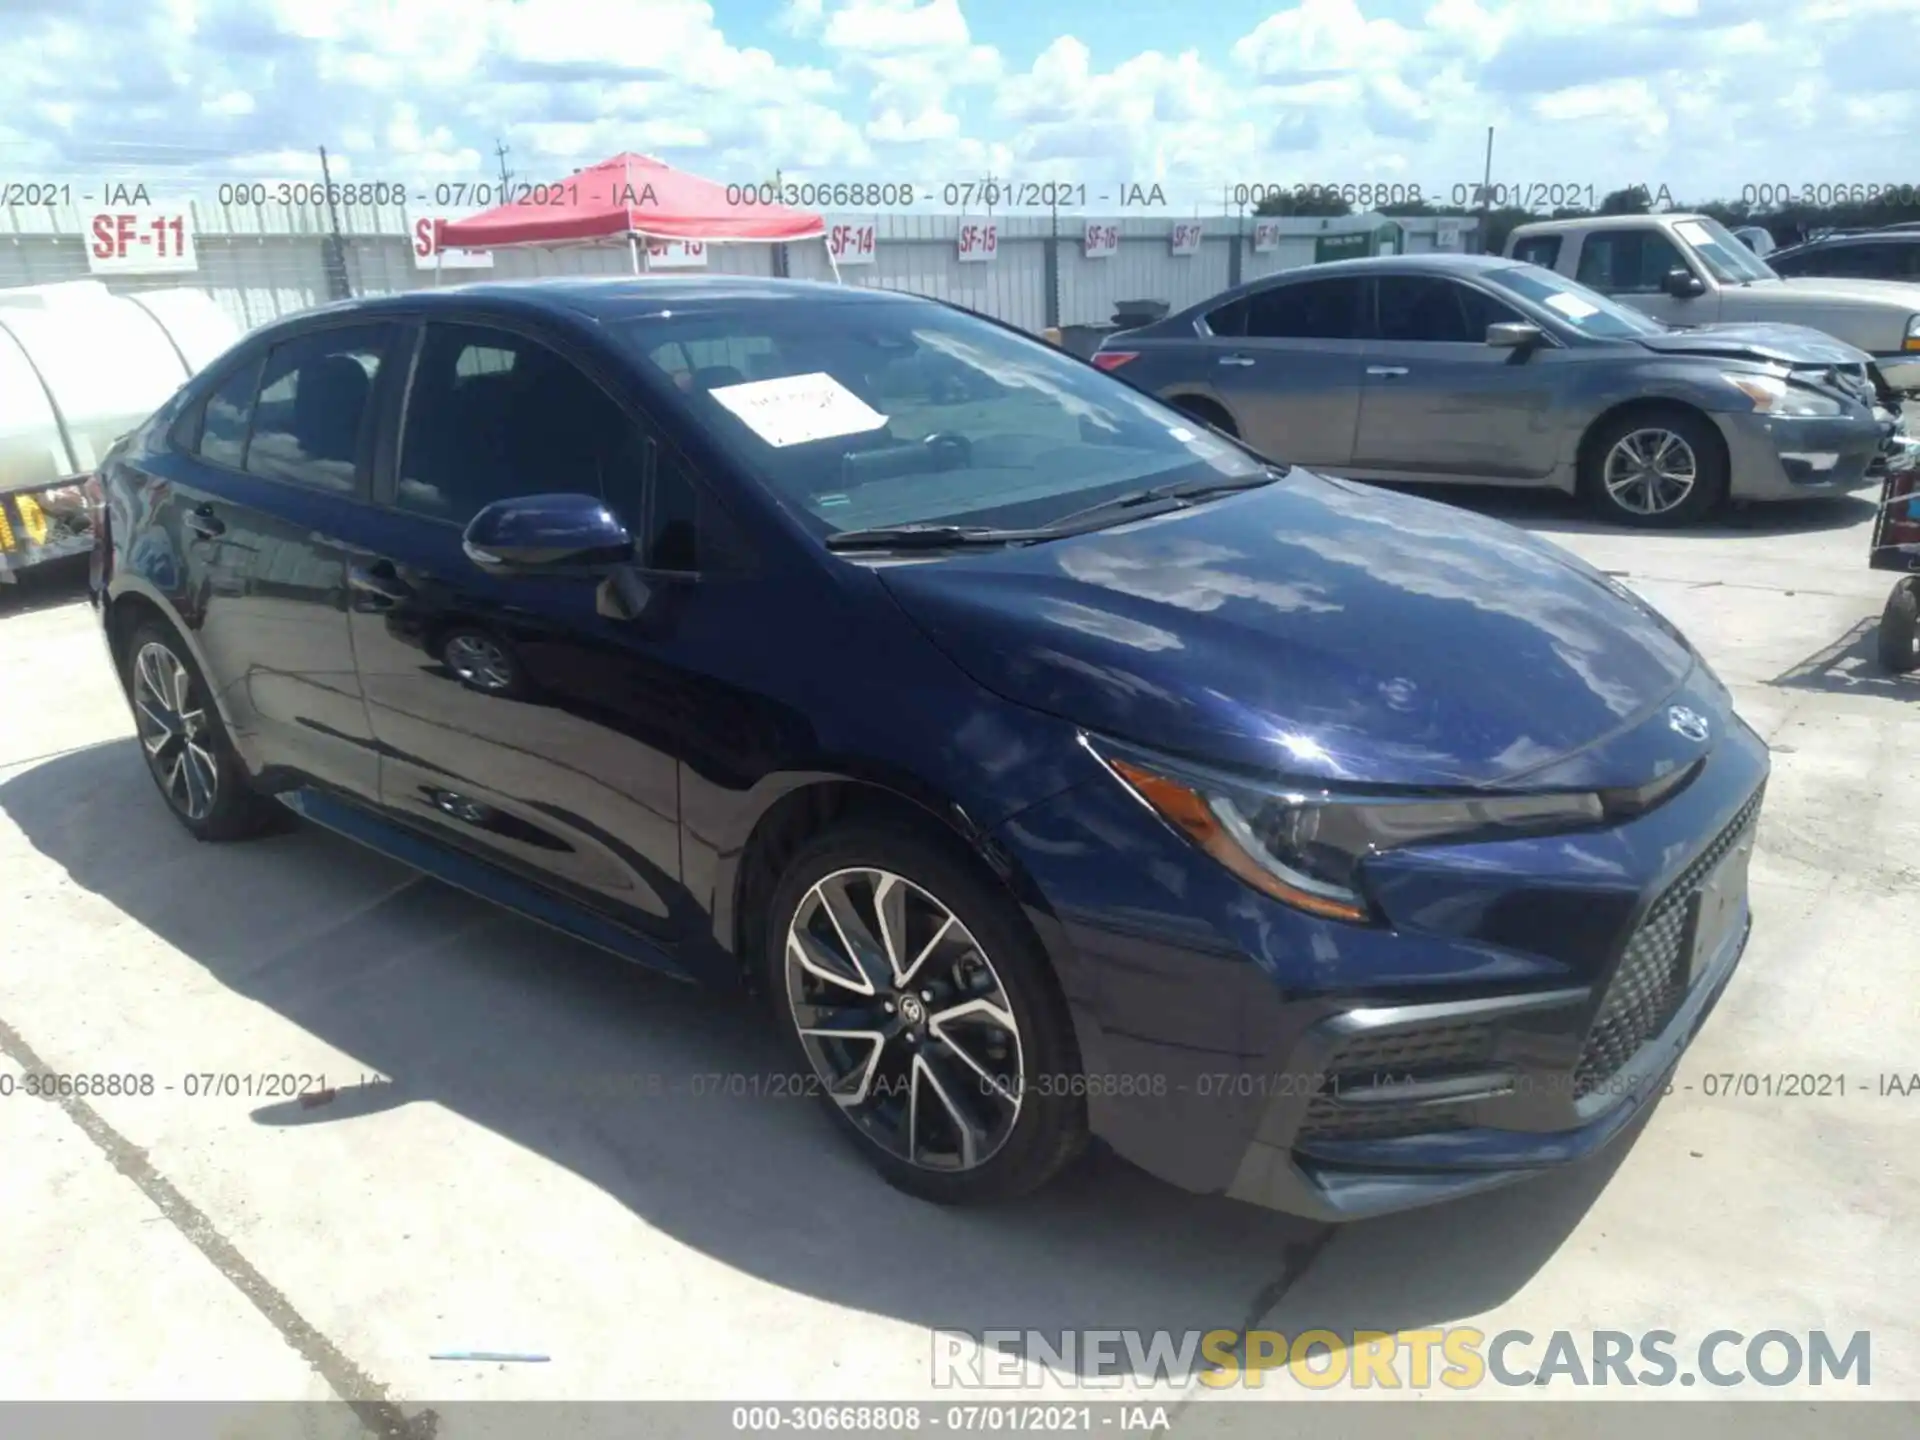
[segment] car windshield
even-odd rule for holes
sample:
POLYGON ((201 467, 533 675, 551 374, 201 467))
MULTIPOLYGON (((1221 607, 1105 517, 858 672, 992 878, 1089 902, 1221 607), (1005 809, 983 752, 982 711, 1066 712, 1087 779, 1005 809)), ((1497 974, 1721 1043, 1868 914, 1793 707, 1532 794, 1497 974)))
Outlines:
POLYGON ((1715 219, 1682 220, 1674 224, 1673 231, 1720 283, 1734 284, 1780 278, 1775 271, 1715 219))
POLYGON ((1621 339, 1666 333, 1670 327, 1640 311, 1618 303, 1603 294, 1537 265, 1522 264, 1486 272, 1482 279, 1551 312, 1560 323, 1586 336, 1598 339, 1621 339))
POLYGON ((956 310, 913 300, 762 304, 649 316, 625 326, 628 346, 672 383, 696 422, 819 534, 923 523, 1035 528, 1142 487, 1258 476, 1263 463, 1175 411, 1049 346, 956 310))

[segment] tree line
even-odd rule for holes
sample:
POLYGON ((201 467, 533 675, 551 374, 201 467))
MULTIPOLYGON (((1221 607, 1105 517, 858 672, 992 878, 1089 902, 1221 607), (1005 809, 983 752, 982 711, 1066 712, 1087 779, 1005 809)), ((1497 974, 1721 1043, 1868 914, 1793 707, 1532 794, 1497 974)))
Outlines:
MULTIPOLYGON (((1664 188, 1650 193, 1645 186, 1631 186, 1607 193, 1595 210, 1575 207, 1541 211, 1509 206, 1487 209, 1416 202, 1378 207, 1377 213, 1394 218, 1419 217, 1461 217, 1481 220, 1481 249, 1498 254, 1513 228, 1537 221, 1674 211, 1709 215, 1731 228, 1749 225, 1763 226, 1782 247, 1831 229, 1863 229, 1910 221, 1920 222, 1920 186, 1910 194, 1829 205, 1793 204, 1767 208, 1736 201, 1709 201, 1691 205, 1677 204, 1664 188)), ((1355 214, 1353 205, 1333 195, 1276 195, 1263 200, 1253 212, 1262 217, 1337 217, 1355 214)))

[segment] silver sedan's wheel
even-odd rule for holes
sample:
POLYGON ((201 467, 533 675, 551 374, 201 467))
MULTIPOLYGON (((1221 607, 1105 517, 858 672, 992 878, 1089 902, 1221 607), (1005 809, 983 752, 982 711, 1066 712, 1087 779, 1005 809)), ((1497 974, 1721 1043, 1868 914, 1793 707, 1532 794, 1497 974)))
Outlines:
POLYGON ((1673 431, 1658 426, 1629 431, 1612 446, 1605 458, 1602 475, 1608 498, 1621 509, 1637 516, 1662 516, 1680 508, 1694 492, 1700 476, 1700 462, 1688 440, 1673 431))
POLYGON ((189 821, 205 821, 220 799, 220 768, 213 751, 213 738, 206 709, 197 699, 191 675, 167 644, 147 642, 138 649, 133 668, 133 694, 138 731, 147 762, 169 803, 189 821))
POLYGON ((864 1136, 899 1161, 926 1171, 967 1172, 984 1165, 1002 1149, 1020 1118, 1026 1084, 1020 1027, 994 962, 951 908, 919 885, 883 868, 836 869, 809 886, 795 909, 785 937, 786 996, 801 1043, 824 1089, 864 1136))
POLYGON ((449 638, 443 647, 443 659, 448 668, 462 681, 475 689, 490 692, 506 691, 514 686, 515 667, 499 644, 485 636, 472 632, 460 632, 449 638))

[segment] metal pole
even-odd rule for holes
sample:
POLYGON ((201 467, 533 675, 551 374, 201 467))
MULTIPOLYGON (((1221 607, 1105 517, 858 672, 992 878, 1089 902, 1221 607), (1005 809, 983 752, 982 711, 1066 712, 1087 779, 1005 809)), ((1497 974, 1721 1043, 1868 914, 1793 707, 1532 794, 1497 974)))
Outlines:
POLYGON ((323 248, 330 298, 343 299, 352 298, 352 289, 345 261, 344 242, 330 174, 329 161, 325 147, 321 146, 318 150, 323 176, 323 183, 330 219, 330 233, 323 242, 323 248))
POLYGON ((1489 239, 1488 228, 1492 196, 1491 187, 1491 169, 1495 128, 1489 125, 1488 129, 1483 184, 1481 191, 1481 209, 1479 242, 1482 253, 1486 251, 1489 239))
POLYGON ((836 283, 844 283, 836 258, 833 253, 830 234, 823 236, 823 243, 826 247, 826 251, 830 266, 836 283))
POLYGON ((633 274, 638 275, 642 273, 642 269, 637 236, 631 230, 628 234, 631 268, 633 274))

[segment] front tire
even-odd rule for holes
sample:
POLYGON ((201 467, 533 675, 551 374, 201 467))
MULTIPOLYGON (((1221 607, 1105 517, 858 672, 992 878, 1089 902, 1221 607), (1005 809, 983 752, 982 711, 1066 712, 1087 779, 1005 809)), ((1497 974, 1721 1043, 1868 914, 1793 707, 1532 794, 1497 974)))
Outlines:
POLYGON ((770 908, 766 962, 769 998, 797 1060, 816 1078, 824 1103, 891 1185, 942 1205, 985 1203, 1024 1195, 1044 1185, 1081 1151, 1086 1135, 1084 1085, 1068 1019, 1042 954, 1012 901, 938 846, 903 827, 857 823, 822 835, 795 855, 776 888, 770 908))
POLYGON ((1879 623, 1877 634, 1878 659, 1883 668, 1895 674, 1908 674, 1920 669, 1920 581, 1908 578, 1896 585, 1889 598, 1879 623))
POLYGON ((280 827, 286 815, 276 803, 255 791, 233 746, 196 664, 180 638, 168 627, 150 623, 137 629, 126 647, 126 670, 123 680, 134 709, 136 730, 150 775, 175 818, 198 840, 219 842, 250 838, 280 827))
POLYGON ((1605 519, 1640 528, 1672 528, 1698 523, 1720 506, 1728 491, 1729 468, 1725 448, 1711 421, 1697 413, 1675 408, 1645 409, 1613 418, 1591 435, 1582 456, 1579 483, 1590 505, 1605 519))

